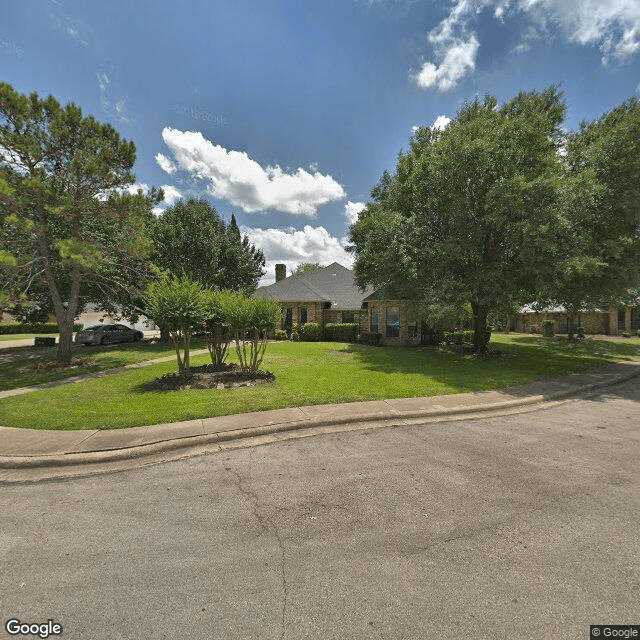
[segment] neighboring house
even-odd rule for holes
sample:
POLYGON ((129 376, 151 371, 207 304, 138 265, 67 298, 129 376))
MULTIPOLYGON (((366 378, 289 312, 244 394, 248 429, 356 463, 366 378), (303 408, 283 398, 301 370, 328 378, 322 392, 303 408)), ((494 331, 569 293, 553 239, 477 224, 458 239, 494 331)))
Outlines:
MULTIPOLYGON (((287 277, 285 264, 276 264, 276 283, 258 288, 252 295, 279 300, 283 309, 281 328, 290 333, 295 325, 313 322, 323 325, 330 323, 359 323, 361 332, 370 331, 381 334, 381 344, 398 346, 417 345, 422 343, 420 319, 412 313, 411 306, 407 300, 387 300, 370 286, 363 291, 356 285, 353 272, 338 263, 334 263, 326 267, 287 277)), ((619 335, 625 332, 635 334, 640 328, 640 301, 633 305, 614 309, 581 312, 574 317, 574 331, 582 326, 587 334, 600 334, 619 335)), ((516 317, 515 330, 522 333, 541 332, 542 320, 554 319, 554 332, 567 334, 569 317, 565 309, 560 307, 538 311, 531 307, 524 307, 516 317)))
POLYGON ((381 344, 393 345, 419 344, 418 322, 411 315, 406 301, 381 299, 371 286, 362 291, 355 282, 354 273, 336 262, 326 267, 287 277, 285 264, 276 265, 276 283, 258 288, 252 295, 279 300, 283 309, 281 328, 290 333, 294 325, 314 322, 323 325, 330 323, 358 323, 361 331, 373 331, 382 334, 381 344))
MULTIPOLYGON (((586 334, 595 334, 620 335, 624 333, 636 334, 640 327, 640 304, 635 304, 614 309, 603 309, 581 312, 574 316, 574 331, 579 327, 584 327, 586 334)), ((554 333, 568 333, 569 315, 563 307, 557 307, 538 310, 528 306, 523 308, 516 318, 516 331, 525 333, 541 331, 542 321, 547 320, 554 320, 554 333)))

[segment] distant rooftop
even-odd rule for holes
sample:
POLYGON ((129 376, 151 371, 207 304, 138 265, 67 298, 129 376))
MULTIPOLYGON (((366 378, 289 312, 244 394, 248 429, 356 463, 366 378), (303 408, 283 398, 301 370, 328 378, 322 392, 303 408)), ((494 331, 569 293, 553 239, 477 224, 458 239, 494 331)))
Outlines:
POLYGON ((372 294, 374 290, 370 285, 363 291, 355 284, 354 272, 335 262, 329 266, 284 278, 270 285, 258 288, 253 295, 268 298, 276 299, 282 302, 319 302, 330 303, 333 309, 347 310, 358 309, 362 307, 365 298, 372 294))

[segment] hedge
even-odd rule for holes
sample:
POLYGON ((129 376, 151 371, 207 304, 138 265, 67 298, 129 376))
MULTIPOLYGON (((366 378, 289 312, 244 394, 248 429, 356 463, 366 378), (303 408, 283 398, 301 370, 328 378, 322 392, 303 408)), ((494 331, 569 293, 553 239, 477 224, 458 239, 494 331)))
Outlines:
POLYGON ((356 342, 359 330, 359 324, 355 323, 327 323, 324 328, 324 338, 326 341, 347 342, 356 342))
MULTIPOLYGON (((59 334, 59 329, 57 323, 20 324, 11 323, 0 323, 0 335, 21 334, 32 333, 55 334, 59 334)), ((74 332, 81 331, 84 325, 82 324, 74 324, 73 329, 74 332)))
POLYGON ((452 344, 460 345, 465 342, 469 342, 470 343, 474 341, 474 330, 466 330, 464 331, 456 331, 452 332, 446 331, 443 334, 443 338, 445 342, 452 344))
POLYGON ((365 345, 374 346, 378 346, 380 343, 382 335, 376 332, 362 332, 359 337, 359 341, 365 345))
POLYGON ((298 326, 298 331, 299 337, 301 341, 310 341, 317 342, 322 340, 323 331, 322 330, 322 326, 320 324, 311 322, 313 323, 306 323, 298 326))

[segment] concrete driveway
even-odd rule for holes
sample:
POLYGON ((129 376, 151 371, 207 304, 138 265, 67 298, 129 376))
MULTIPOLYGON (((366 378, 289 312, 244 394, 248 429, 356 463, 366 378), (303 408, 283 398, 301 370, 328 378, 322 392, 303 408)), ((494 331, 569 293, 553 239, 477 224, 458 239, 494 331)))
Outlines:
POLYGON ((0 492, 1 618, 45 623, 49 618, 63 625, 63 638, 106 640, 141 638, 239 639, 258 638, 291 639, 587 639, 590 625, 640 623, 640 393, 636 378, 591 397, 546 410, 504 417, 331 434, 233 450, 102 476, 27 485, 5 485, 0 492))

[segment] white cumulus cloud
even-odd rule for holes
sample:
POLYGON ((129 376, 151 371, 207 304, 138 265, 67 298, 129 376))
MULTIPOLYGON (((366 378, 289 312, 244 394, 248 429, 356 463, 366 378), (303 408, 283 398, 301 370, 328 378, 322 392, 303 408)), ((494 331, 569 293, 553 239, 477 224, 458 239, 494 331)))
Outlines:
POLYGON ((421 88, 435 87, 442 91, 453 88, 463 77, 474 71, 480 42, 472 26, 484 9, 492 11, 495 19, 505 23, 516 14, 529 20, 522 33, 522 42, 513 49, 513 53, 522 53, 528 50, 541 33, 549 35, 553 29, 570 41, 587 46, 598 46, 603 54, 602 62, 607 65, 613 58, 623 62, 633 56, 640 53, 640 0, 453 0, 449 15, 428 33, 428 40, 433 48, 434 59, 424 62, 418 72, 411 74, 414 80, 421 88))
POLYGON ((434 122, 431 127, 431 129, 435 129, 441 131, 451 122, 451 119, 444 115, 440 115, 434 122))
MULTIPOLYGON (((247 213, 275 210, 287 213, 314 216, 318 206, 345 197, 344 189, 332 177, 318 172, 310 173, 301 168, 291 173, 283 171, 279 166, 269 166, 265 169, 245 153, 226 149, 204 138, 200 132, 185 132, 166 127, 162 133, 163 139, 173 154, 172 165, 208 182, 210 194, 240 207, 247 213)), ((155 157, 162 168, 170 167, 162 153, 155 157)))
POLYGON ((468 40, 456 39, 448 42, 446 46, 436 49, 437 55, 441 60, 439 67, 430 62, 424 63, 420 71, 416 74, 415 78, 418 85, 425 88, 436 85, 439 90, 445 91, 454 87, 462 77, 475 70, 476 58, 480 43, 473 34, 468 40))
POLYGON ((331 235, 323 226, 315 227, 306 224, 302 230, 291 229, 285 230, 273 229, 253 228, 242 225, 240 229, 241 233, 248 236, 251 243, 264 252, 266 264, 266 274, 260 282, 260 287, 275 282, 275 264, 282 263, 286 265, 288 275, 301 263, 318 263, 322 265, 326 265, 337 262, 348 268, 352 268, 354 260, 353 256, 345 250, 341 240, 331 235))
POLYGON ((167 173, 171 175, 176 171, 176 167, 169 158, 159 152, 155 157, 156 162, 160 167, 162 169, 167 173))
POLYGON ((366 206, 366 204, 362 202, 355 202, 348 201, 345 207, 345 215, 347 220, 349 224, 354 224, 358 219, 358 215, 366 206))
POLYGON ((175 187, 171 185, 161 185, 164 192, 164 202, 169 206, 173 205, 182 195, 181 191, 180 191, 175 187))

